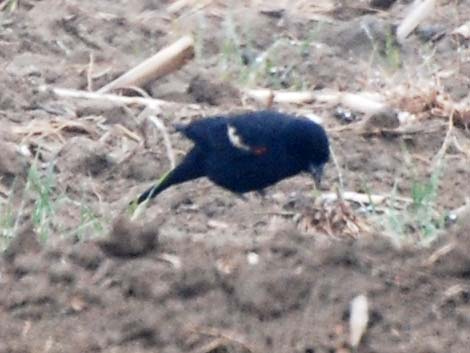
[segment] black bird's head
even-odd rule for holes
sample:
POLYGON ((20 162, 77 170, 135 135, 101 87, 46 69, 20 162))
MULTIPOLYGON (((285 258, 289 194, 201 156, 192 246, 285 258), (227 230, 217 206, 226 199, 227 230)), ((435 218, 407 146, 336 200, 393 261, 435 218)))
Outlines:
POLYGON ((313 177, 317 187, 319 187, 323 171, 324 165, 328 162, 330 153, 329 150, 329 143, 327 135, 324 129, 318 124, 306 118, 296 118, 291 121, 286 128, 286 134, 285 136, 288 150, 302 166, 303 171, 310 173, 313 177))

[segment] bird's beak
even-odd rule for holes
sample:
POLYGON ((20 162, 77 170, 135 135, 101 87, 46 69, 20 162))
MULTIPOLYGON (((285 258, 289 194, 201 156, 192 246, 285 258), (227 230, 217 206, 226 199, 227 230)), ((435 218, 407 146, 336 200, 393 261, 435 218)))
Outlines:
POLYGON ((309 166, 309 170, 314 180, 316 189, 319 189, 320 187, 322 175, 323 174, 324 164, 316 165, 312 164, 309 166))

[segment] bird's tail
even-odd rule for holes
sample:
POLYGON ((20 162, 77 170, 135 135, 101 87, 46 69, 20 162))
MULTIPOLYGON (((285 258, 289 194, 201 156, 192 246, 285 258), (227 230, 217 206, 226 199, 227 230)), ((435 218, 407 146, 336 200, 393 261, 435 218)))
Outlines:
POLYGON ((165 185, 168 183, 164 181, 166 181, 170 175, 174 170, 169 170, 158 180, 156 184, 149 188, 147 190, 140 194, 136 201, 136 205, 140 204, 146 200, 149 200, 155 197, 166 188, 165 185))
POLYGON ((141 194, 134 203, 134 204, 138 205, 147 200, 149 200, 155 197, 170 186, 178 184, 204 176, 203 160, 200 149, 194 147, 187 155, 184 159, 178 166, 164 174, 155 185, 151 187, 141 194))

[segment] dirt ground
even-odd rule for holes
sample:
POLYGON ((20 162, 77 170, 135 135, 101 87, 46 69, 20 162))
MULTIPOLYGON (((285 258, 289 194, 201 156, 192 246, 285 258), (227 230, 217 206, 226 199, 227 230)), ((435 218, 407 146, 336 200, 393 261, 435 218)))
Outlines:
POLYGON ((392 32, 409 10, 410 1, 398 0, 388 9, 385 1, 201 1, 171 2, 154 0, 78 1, 0 1, 0 208, 1 245, 5 249, 0 264, 0 352, 297 352, 302 353, 339 352, 467 352, 470 338, 470 211, 463 207, 470 196, 470 113, 454 110, 454 127, 449 131, 449 112, 439 105, 436 97, 444 95, 449 102, 468 101, 470 86, 470 35, 455 31, 470 18, 469 1, 439 1, 438 8, 404 43, 396 44, 392 32), (186 33, 194 35, 196 55, 183 68, 144 87, 147 95, 171 102, 155 113, 167 128, 178 160, 191 144, 173 131, 172 125, 211 115, 264 107, 246 96, 245 88, 268 88, 278 90, 331 90, 381 93, 400 114, 371 115, 344 106, 316 101, 303 105, 274 104, 273 109, 320 118, 331 139, 335 159, 328 166, 321 190, 313 191, 313 181, 306 176, 294 177, 269 189, 266 196, 248 195, 244 200, 201 179, 165 191, 135 223, 122 216, 130 200, 171 168, 162 133, 149 122, 141 106, 59 97, 43 87, 96 90, 186 33), (361 293, 368 298, 368 324, 358 348, 350 346, 350 302, 361 293), (326 199, 325 195, 336 195, 338 187, 370 197, 360 201, 326 199), (386 203, 370 202, 373 195, 391 195, 386 203))

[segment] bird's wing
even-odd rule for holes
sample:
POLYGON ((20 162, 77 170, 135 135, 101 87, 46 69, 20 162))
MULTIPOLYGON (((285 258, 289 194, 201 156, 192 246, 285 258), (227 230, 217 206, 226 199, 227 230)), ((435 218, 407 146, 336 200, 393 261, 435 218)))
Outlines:
POLYGON ((262 111, 241 116, 231 120, 227 129, 230 143, 237 148, 249 151, 253 154, 259 156, 266 154, 273 150, 277 150, 283 142, 281 140, 282 132, 287 122, 286 118, 282 118, 276 114, 268 111, 262 111))
POLYGON ((223 139, 224 132, 226 129, 226 118, 222 117, 214 117, 194 121, 187 125, 181 126, 182 125, 175 126, 176 130, 183 134, 201 148, 206 150, 209 149, 217 148, 217 145, 221 143, 219 140, 223 139))
POLYGON ((184 134, 189 139, 202 149, 208 151, 215 152, 219 151, 225 153, 229 150, 232 153, 243 153, 241 154, 251 153, 249 146, 244 144, 243 139, 239 134, 237 128, 233 125, 231 120, 223 117, 213 117, 194 121, 185 126, 175 126, 176 130, 184 134))
POLYGON ((183 127, 177 127, 177 130, 181 132, 197 145, 206 150, 216 151, 229 150, 233 153, 240 154, 250 154, 260 156, 268 152, 273 146, 279 142, 280 132, 285 124, 286 120, 282 119, 270 112, 258 112, 245 114, 234 118, 226 117, 215 117, 197 120, 183 127))

